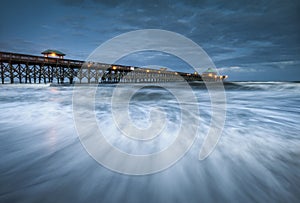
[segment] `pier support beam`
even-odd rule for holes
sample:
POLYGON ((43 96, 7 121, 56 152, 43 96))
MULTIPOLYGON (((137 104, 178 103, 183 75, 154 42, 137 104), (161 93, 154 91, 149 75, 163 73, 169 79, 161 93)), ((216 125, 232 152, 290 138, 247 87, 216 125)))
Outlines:
POLYGON ((4 65, 5 64, 1 63, 1 83, 4 84, 4 78, 5 80, 4 74, 5 72, 4 65))
POLYGON ((10 79, 10 83, 13 84, 14 82, 14 68, 12 64, 10 62, 9 67, 10 73, 9 71, 10 79))

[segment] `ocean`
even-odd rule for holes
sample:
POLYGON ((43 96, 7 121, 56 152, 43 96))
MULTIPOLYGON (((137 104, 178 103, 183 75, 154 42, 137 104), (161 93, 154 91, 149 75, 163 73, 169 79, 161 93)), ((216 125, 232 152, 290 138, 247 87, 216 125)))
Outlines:
MULTIPOLYGON (((209 130, 212 116, 210 94, 202 83, 190 83, 197 102, 184 104, 185 106, 196 105, 200 110, 188 113, 200 124, 192 127, 195 122, 181 124, 181 104, 171 92, 185 96, 187 89, 178 83, 171 83, 168 88, 161 88, 155 85, 147 85, 141 89, 141 84, 125 84, 123 89, 139 91, 131 97, 128 107, 129 120, 138 128, 147 128, 151 123, 151 110, 158 106, 163 116, 165 127, 159 135, 148 141, 136 140, 121 135, 120 131, 115 125, 112 115, 111 100, 116 84, 103 84, 96 87, 94 114, 99 128, 108 142, 127 153, 143 155, 158 152, 173 144, 179 129, 198 128, 195 140, 186 154, 171 166, 160 171, 146 175, 130 175, 108 169, 96 161, 85 148, 78 135, 78 123, 74 122, 73 86, 54 86, 39 84, 14 84, 0 85, 0 198, 0 202, 74 202, 165 202, 280 202, 300 202, 300 83, 284 82, 229 82, 225 84, 226 108, 226 117, 224 127, 219 140, 211 154, 204 160, 198 160, 200 148, 209 130)), ((127 160, 117 159, 119 165, 128 165, 127 160)), ((111 158, 109 150, 104 156, 111 158)), ((86 125, 86 133, 92 130, 86 125)), ((122 107, 122 101, 118 107, 122 107)), ((120 110, 123 115, 125 111, 120 110)))

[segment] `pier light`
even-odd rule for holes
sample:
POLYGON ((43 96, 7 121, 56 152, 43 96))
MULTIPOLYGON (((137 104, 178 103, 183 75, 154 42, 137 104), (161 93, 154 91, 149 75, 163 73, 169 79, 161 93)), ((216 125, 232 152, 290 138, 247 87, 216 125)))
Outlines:
POLYGON ((118 68, 115 66, 113 66, 112 69, 115 70, 118 68))
POLYGON ((195 72, 193 73, 196 75, 199 73, 195 72))
POLYGON ((175 71, 175 75, 178 75, 177 71, 176 73, 175 71))
POLYGON ((149 71, 151 70, 146 70, 147 73, 151 72, 149 71))
POLYGON ((158 71, 158 73, 161 73, 161 71, 158 71))
POLYGON ((210 73, 207 75, 210 77, 212 77, 212 74, 210 73))

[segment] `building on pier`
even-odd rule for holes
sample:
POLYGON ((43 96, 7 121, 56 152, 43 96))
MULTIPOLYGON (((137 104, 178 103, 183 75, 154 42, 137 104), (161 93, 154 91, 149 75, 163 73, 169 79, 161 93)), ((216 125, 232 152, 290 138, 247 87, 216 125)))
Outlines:
POLYGON ((48 49, 44 51, 40 54, 43 54, 45 58, 46 57, 49 57, 63 59, 65 55, 63 52, 56 50, 48 49))
POLYGON ((228 77, 227 75, 223 76, 222 75, 218 75, 217 71, 211 68, 208 68, 206 71, 201 74, 202 79, 205 81, 221 81, 227 78, 228 77))

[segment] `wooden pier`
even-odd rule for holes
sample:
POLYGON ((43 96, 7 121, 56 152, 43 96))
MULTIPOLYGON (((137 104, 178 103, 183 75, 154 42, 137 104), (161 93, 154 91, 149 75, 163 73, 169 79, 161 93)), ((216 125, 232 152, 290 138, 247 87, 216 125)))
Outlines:
POLYGON ((185 80, 188 81, 202 81, 201 75, 197 73, 188 73, 168 71, 163 69, 159 70, 156 69, 144 68, 112 64, 99 63, 76 60, 29 55, 5 52, 0 52, 0 75, 2 84, 7 83, 53 83, 62 84, 66 83, 73 84, 76 80, 76 83, 91 83, 95 84, 102 83, 148 83, 171 82, 176 82, 185 80))

